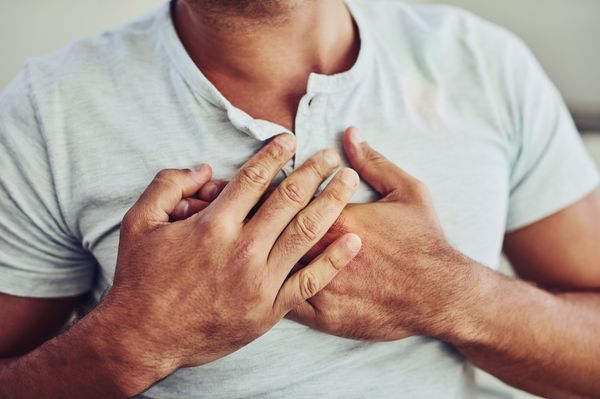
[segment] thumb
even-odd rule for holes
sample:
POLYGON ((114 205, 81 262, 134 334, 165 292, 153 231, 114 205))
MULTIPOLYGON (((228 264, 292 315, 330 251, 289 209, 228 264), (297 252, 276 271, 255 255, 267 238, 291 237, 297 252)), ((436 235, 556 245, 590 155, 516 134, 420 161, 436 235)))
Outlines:
POLYGON ((363 180, 384 197, 394 193, 398 193, 401 187, 406 183, 415 179, 386 158, 378 152, 371 148, 368 144, 360 135, 355 127, 350 127, 344 132, 343 141, 344 149, 352 166, 359 174, 363 180))
POLYGON ((159 172, 128 213, 129 217, 136 221, 145 223, 147 227, 155 226, 158 223, 165 223, 169 221, 170 214, 175 210, 178 204, 183 198, 191 196, 201 188, 206 182, 210 180, 212 172, 210 166, 206 164, 202 164, 192 170, 167 169, 159 172))

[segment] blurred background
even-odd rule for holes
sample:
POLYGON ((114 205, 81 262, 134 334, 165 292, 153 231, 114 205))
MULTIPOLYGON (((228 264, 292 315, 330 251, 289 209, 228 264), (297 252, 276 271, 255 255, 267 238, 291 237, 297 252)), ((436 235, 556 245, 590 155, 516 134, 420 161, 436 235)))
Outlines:
MULTIPOLYGON (((444 1, 406 0, 414 4, 437 3, 450 4, 468 9, 513 31, 527 42, 565 98, 591 152, 600 166, 600 0, 450 0, 444 1)), ((54 0, 50 1, 30 0, 0 0, 0 91, 16 76, 29 56, 46 54, 60 48, 79 37, 97 33, 149 11, 163 3, 163 0, 54 0)), ((480 398, 532 398, 532 396, 507 387, 492 377, 479 372, 480 398)), ((505 265, 504 271, 510 274, 510 269, 505 265)))

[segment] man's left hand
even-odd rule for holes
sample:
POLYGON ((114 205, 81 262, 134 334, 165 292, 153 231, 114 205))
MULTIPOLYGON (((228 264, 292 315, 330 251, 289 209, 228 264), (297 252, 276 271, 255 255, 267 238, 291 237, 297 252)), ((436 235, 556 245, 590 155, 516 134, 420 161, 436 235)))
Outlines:
POLYGON ((422 183, 393 164, 360 139, 355 129, 351 128, 344 135, 344 146, 351 164, 364 180, 380 193, 382 199, 373 203, 348 205, 326 237, 302 260, 306 262, 318 256, 327 245, 348 231, 356 232, 362 238, 363 246, 359 254, 323 291, 288 314, 288 318, 330 334, 348 338, 385 341, 399 339, 414 335, 422 335, 442 337, 453 329, 452 325, 457 318, 468 321, 464 316, 476 290, 478 265, 452 248, 446 240, 431 202, 427 188, 422 183))

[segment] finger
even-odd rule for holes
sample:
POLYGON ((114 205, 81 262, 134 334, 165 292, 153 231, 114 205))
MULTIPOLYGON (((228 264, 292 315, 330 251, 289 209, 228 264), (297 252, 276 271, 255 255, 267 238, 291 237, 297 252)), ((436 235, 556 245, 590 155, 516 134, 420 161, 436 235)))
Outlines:
POLYGON ((327 286, 339 272, 344 267, 357 255, 360 250, 362 244, 360 238, 355 234, 350 233, 343 236, 330 245, 323 253, 307 266, 297 272, 284 282, 273 305, 277 315, 284 315, 317 294, 320 291, 327 286))
POLYGON ((173 169, 162 170, 155 177, 128 213, 129 216, 135 220, 142 221, 149 226, 158 223, 165 223, 169 221, 169 215, 173 212, 179 201, 194 194, 201 187, 210 180, 212 172, 210 166, 206 164, 202 164, 192 170, 188 169, 183 170, 173 169))
POLYGON ((256 213, 275 190, 277 186, 270 185, 267 189, 264 194, 255 206, 249 213, 248 216, 248 220, 252 219, 256 213))
POLYGON ((242 166, 240 170, 226 186, 221 193, 208 207, 225 217, 232 218, 234 222, 242 223, 250 211, 259 200, 272 180, 283 166, 293 155, 295 151, 295 138, 289 134, 283 134, 278 136, 264 147, 254 156, 242 166))
POLYGON ((292 266, 320 240, 334 223, 356 190, 359 182, 358 175, 351 169, 345 168, 336 174, 325 190, 295 217, 281 234, 273 247, 269 256, 268 263, 276 277, 283 279, 289 272, 292 266))
POLYGON ((212 180, 206 184, 198 191, 197 195, 199 199, 206 202, 210 202, 214 201, 228 183, 228 180, 212 180))
POLYGON ((308 264, 313 260, 329 245, 337 238, 341 235, 339 232, 332 232, 333 228, 330 228, 323 238, 316 243, 310 250, 303 255, 300 261, 303 264, 308 264))
POLYGON ((246 233, 262 238, 271 248, 281 233, 295 216, 308 204, 323 181, 327 179, 339 165, 341 160, 334 149, 324 149, 311 157, 280 184, 266 200, 247 224, 245 228, 246 233))
POLYGON ((193 215, 201 211, 207 207, 210 203, 205 201, 194 198, 184 198, 177 204, 174 210, 170 215, 171 221, 184 220, 193 215))
POLYGON ((362 139, 356 128, 350 127, 344 133, 343 142, 346 153, 351 164, 359 174, 361 178, 383 196, 387 196, 391 194, 398 193, 404 183, 416 180, 411 176, 405 172, 382 155, 370 147, 367 142, 362 139))
MULTIPOLYGON (((202 187, 197 194, 198 198, 203 201, 210 203, 221 193, 224 188, 229 182, 228 180, 213 180, 202 187), (216 191, 212 191, 215 189, 216 187, 216 191)), ((248 219, 251 219, 256 212, 275 189, 277 187, 269 186, 261 198, 252 210, 248 213, 248 219)))

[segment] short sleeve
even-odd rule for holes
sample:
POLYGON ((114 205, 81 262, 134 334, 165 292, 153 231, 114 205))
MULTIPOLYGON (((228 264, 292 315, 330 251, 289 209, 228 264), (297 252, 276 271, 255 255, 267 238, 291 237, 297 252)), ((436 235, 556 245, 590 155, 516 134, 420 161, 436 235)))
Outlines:
POLYGON ((507 232, 526 226, 553 214, 573 204, 595 190, 599 182, 597 168, 585 147, 568 110, 556 87, 552 83, 527 47, 518 39, 512 36, 504 62, 506 68, 508 105, 513 133, 512 144, 512 165, 510 175, 510 194, 507 221, 507 232))
POLYGON ((70 233, 63 219, 61 209, 57 199, 52 171, 42 131, 39 125, 26 69, 0 96, 0 292, 17 296, 47 298, 73 296, 90 290, 95 270, 93 258, 70 233))

